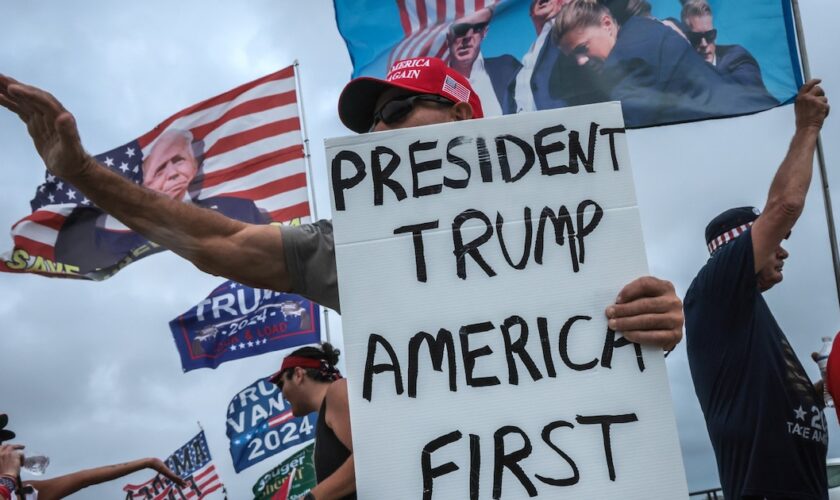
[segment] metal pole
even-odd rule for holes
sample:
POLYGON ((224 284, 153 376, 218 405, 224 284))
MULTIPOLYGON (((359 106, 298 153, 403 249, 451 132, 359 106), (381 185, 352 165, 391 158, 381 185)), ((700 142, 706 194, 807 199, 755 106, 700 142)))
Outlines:
MULTIPOLYGON (((295 60, 293 65, 294 69, 296 84, 296 94, 299 107, 299 114, 304 147, 304 153, 306 165, 307 184, 312 216, 313 220, 318 220, 318 213, 316 200, 314 192, 313 178, 311 162, 310 145, 306 125, 301 82, 300 80, 299 61, 295 60)), ((325 308, 321 307, 322 315, 322 323, 325 335, 325 341, 330 343, 330 330, 328 312, 325 308)))
POLYGON ((296 94, 299 107, 299 113, 304 149, 304 154, 306 165, 306 170, 308 193, 311 206, 312 218, 318 221, 318 216, 317 203, 314 194, 313 177, 311 163, 311 158, 309 141, 306 124, 303 99, 299 67, 299 63, 296 59, 293 63, 296 83, 296 94))
MULTIPOLYGON (((816 148, 816 152, 824 201, 824 205, 827 221, 834 273, 838 302, 840 305, 840 256, 838 256, 838 246, 831 199, 821 138, 821 134, 817 139, 816 148)), ((798 0, 792 0, 792 6, 797 36, 803 71, 803 75, 806 81, 811 79, 811 74, 800 13, 798 0)))

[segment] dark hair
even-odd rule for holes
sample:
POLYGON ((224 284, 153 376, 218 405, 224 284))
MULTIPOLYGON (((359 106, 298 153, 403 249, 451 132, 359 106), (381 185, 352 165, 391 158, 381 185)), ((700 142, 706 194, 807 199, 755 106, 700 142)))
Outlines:
MULTIPOLYGON (((340 375, 336 367, 340 355, 340 351, 327 342, 323 342, 320 347, 309 346, 298 349, 289 355, 319 360, 323 362, 321 369, 309 368, 305 369, 306 374, 311 378, 317 381, 326 382, 331 382, 336 380, 336 374, 340 375)), ((293 369, 290 368, 279 374, 285 378, 285 373, 293 369)))

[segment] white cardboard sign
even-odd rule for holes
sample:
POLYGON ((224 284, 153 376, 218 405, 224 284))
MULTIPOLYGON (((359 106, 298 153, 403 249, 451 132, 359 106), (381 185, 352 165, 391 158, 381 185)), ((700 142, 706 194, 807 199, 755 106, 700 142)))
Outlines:
POLYGON ((326 140, 332 190, 333 213, 358 494, 362 498, 523 498, 674 499, 688 496, 662 352, 630 343, 608 329, 604 311, 624 285, 648 272, 620 104, 604 104, 429 126, 326 140))

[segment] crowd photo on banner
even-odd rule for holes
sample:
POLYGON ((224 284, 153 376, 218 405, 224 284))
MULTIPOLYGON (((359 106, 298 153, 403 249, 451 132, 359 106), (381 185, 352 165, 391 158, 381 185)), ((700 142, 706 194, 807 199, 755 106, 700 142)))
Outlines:
MULTIPOLYGON (((353 69, 330 105, 330 119, 345 128, 324 143, 324 162, 313 163, 297 62, 188 106, 99 154, 90 153, 71 100, 0 69, 0 108, 14 141, 25 144, 40 183, 10 229, 12 247, 0 256, 3 278, 80 283, 103 290, 119 279, 145 288, 143 275, 119 271, 152 255, 168 252, 220 283, 168 302, 167 321, 142 325, 150 339, 169 345, 168 361, 186 384, 212 380, 215 388, 190 394, 198 400, 223 400, 211 425, 197 417, 187 398, 177 402, 179 438, 158 455, 51 476, 49 456, 29 448, 15 409, 0 406, 0 500, 98 498, 101 484, 119 481, 125 500, 158 499, 352 500, 358 498, 645 498, 840 499, 840 479, 829 458, 829 436, 840 418, 840 338, 823 334, 820 352, 796 352, 784 311, 763 294, 782 283, 788 244, 804 223, 811 184, 822 184, 839 302, 840 272, 820 135, 830 116, 828 83, 811 76, 796 0, 333 0, 336 36, 344 41, 353 69), (642 233, 644 195, 630 161, 636 130, 764 113, 775 108, 788 110, 786 148, 763 173, 761 198, 717 206, 704 227, 692 227, 704 262, 670 254, 690 269, 688 281, 649 265, 651 246, 642 233), (691 489, 669 369, 677 348, 684 350, 697 412, 705 426, 690 431, 708 437, 718 483, 708 490, 691 489), (315 187, 325 177, 331 207, 317 211, 315 187), (817 363, 822 378, 809 377, 808 357, 817 363)), ((720 177, 738 164, 721 157, 708 173, 720 177)), ((117 314, 144 306, 128 291, 117 314)), ((139 432, 125 432, 119 449, 148 438, 139 432)), ((74 399, 81 388, 69 384, 61 389, 74 399)), ((150 293, 166 294, 166 283, 155 283, 150 293)), ((13 383, 28 392, 29 376, 13 383)), ((92 386, 115 391, 111 381, 92 386)), ((130 373, 143 383, 147 372, 130 373)))

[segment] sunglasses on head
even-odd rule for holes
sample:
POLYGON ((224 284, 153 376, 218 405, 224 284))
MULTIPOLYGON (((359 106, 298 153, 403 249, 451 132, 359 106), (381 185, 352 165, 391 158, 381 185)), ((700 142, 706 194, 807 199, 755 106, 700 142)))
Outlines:
POLYGON ((481 22, 479 23, 461 23, 453 24, 450 29, 451 33, 456 37, 461 37, 467 35, 472 28, 473 33, 477 33, 486 29, 489 23, 490 22, 481 22))
POLYGON ((416 94, 418 95, 403 96, 392 99, 383 104, 373 115, 373 121, 370 130, 371 132, 380 121, 388 125, 396 123, 406 117, 413 109, 416 101, 421 101, 434 102, 451 106, 455 104, 453 101, 434 94, 416 94))
POLYGON ((689 31, 685 33, 692 45, 696 46, 700 44, 701 40, 705 39, 708 44, 714 43, 716 39, 717 31, 716 29, 712 29, 704 32, 695 32, 689 31))

